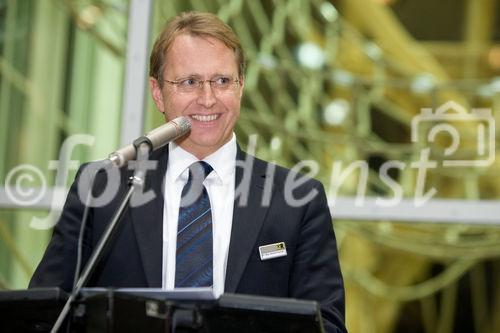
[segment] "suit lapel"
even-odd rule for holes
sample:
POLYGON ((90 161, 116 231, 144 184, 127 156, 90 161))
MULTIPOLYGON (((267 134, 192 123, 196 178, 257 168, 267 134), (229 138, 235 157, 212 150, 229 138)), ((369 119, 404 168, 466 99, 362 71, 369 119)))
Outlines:
POLYGON ((136 236, 144 270, 149 287, 156 288, 161 288, 162 264, 163 220, 163 210, 164 204, 163 187, 168 158, 168 146, 166 145, 152 154, 151 159, 158 161, 157 168, 148 172, 145 181, 145 187, 144 191, 153 190, 155 197, 147 203, 131 210, 133 228, 136 236))
POLYGON ((236 290, 254 246, 267 212, 268 208, 261 204, 264 189, 265 177, 265 171, 258 167, 260 163, 254 163, 254 158, 241 151, 238 146, 235 184, 236 188, 231 235, 228 257, 225 285, 225 292, 234 293, 236 290), (248 199, 246 204, 240 202, 241 196, 246 196, 248 193, 248 199), (242 193, 238 194, 242 188, 242 193))
MULTIPOLYGON (((225 292, 235 292, 243 273, 267 213, 268 207, 261 204, 263 195, 266 171, 259 163, 253 163, 253 157, 241 151, 238 146, 235 181, 236 187, 243 186, 242 196, 249 195, 246 204, 240 204, 241 195, 235 197, 231 235, 226 273, 225 292)), ((166 172, 168 157, 168 145, 154 152, 150 160, 158 160, 158 166, 156 170, 148 172, 145 183, 145 191, 152 190, 155 194, 155 198, 147 203, 131 210, 132 222, 138 245, 147 281, 148 287, 155 288, 161 287, 162 266, 163 218, 164 197, 163 193, 164 177, 166 172)))

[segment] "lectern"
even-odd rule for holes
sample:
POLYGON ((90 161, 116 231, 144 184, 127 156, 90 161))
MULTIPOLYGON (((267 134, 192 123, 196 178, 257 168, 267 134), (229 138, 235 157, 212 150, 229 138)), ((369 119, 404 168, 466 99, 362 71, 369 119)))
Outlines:
MULTIPOLYGON (((80 296, 72 306, 70 321, 71 332, 163 332, 235 332, 239 333, 256 332, 324 332, 319 306, 317 302, 291 299, 233 294, 224 294, 216 300, 207 293, 192 291, 181 293, 171 292, 155 289, 118 289, 88 288, 82 290, 80 296)), ((0 291, 0 332, 48 332, 55 321, 68 295, 57 288, 10 291, 0 291)))

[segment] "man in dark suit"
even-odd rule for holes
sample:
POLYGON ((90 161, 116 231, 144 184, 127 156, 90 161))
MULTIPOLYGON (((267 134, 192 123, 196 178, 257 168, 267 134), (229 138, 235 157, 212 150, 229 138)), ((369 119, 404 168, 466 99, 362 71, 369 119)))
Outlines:
MULTIPOLYGON (((239 114, 244 84, 244 56, 238 39, 232 30, 212 14, 191 12, 180 15, 169 21, 156 40, 151 56, 150 85, 154 102, 167 121, 180 116, 188 117, 192 125, 189 134, 153 153, 149 159, 157 162, 157 167, 147 172, 144 192, 152 191, 154 198, 139 206, 128 208, 111 247, 92 275, 87 286, 118 287, 150 287, 172 289, 177 287, 204 286, 212 287, 216 296, 226 292, 317 300, 321 305, 326 331, 331 332, 345 332, 344 317, 344 292, 335 239, 323 186, 319 182, 265 162, 243 152, 237 144, 233 130, 239 114), (200 189, 189 203, 186 199, 194 188, 200 189)), ((48 248, 30 283, 30 287, 59 286, 67 290, 72 290, 76 259, 76 248, 84 207, 78 185, 86 181, 79 170, 48 248)), ((120 202, 133 171, 121 168, 117 194, 107 204, 90 209, 83 244, 83 263, 87 260, 120 202)), ((97 197, 113 181, 103 171, 96 175, 93 192, 97 197)))

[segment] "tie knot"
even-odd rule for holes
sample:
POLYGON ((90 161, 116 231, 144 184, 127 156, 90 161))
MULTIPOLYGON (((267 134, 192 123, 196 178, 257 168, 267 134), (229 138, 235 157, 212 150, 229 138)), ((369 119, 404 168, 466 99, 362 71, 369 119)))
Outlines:
POLYGON ((210 173, 213 169, 207 162, 203 161, 199 161, 194 163, 189 166, 189 174, 190 178, 203 181, 210 173))

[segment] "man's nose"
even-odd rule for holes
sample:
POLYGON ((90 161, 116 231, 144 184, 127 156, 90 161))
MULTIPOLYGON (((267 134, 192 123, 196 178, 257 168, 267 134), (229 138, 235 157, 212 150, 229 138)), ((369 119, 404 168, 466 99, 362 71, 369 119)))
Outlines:
POLYGON ((211 85, 210 81, 204 81, 201 86, 198 95, 198 103, 206 107, 210 107, 214 105, 216 103, 216 99, 215 92, 211 85))

